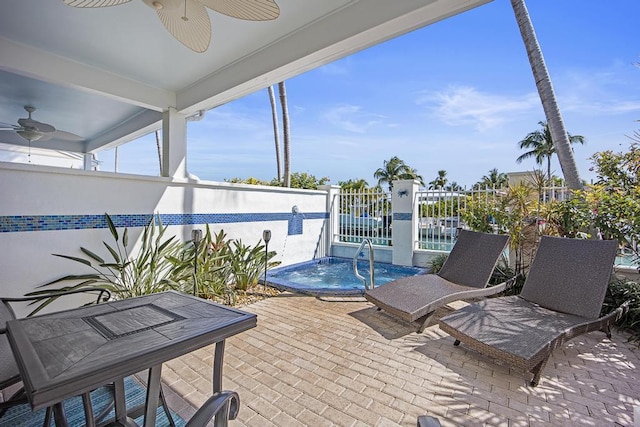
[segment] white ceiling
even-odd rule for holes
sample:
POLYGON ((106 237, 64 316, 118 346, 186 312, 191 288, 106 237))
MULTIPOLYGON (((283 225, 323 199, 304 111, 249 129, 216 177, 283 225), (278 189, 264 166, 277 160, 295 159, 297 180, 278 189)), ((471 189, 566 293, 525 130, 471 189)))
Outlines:
MULTIPOLYGON (((37 109, 32 118, 85 138, 79 142, 52 140, 42 142, 34 141, 33 146, 80 152, 90 152, 130 140, 157 127, 163 110, 173 107, 188 115, 202 109, 209 109, 396 36, 485 3, 491 0, 276 0, 282 12, 277 20, 263 22, 243 21, 209 11, 212 24, 212 41, 206 53, 196 53, 183 46, 167 32, 153 10, 139 0, 117 6, 102 8, 75 8, 67 6, 60 0, 1 0, 0 5, 0 122, 13 123, 27 115, 22 106, 33 104, 37 109)), ((27 145, 25 141, 12 131, 0 131, 0 142, 27 145)))

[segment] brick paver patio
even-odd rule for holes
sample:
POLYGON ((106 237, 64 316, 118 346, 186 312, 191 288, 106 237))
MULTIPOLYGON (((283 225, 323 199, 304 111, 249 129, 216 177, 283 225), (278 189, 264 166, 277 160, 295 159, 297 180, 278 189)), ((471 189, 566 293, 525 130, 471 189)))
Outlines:
MULTIPOLYGON (((237 420, 231 422, 231 426, 415 426, 417 417, 426 414, 438 417, 444 426, 472 425, 531 426, 544 424, 594 426, 633 425, 633 407, 640 405, 640 352, 616 331, 611 341, 599 332, 576 338, 552 356, 539 386, 535 388, 528 387, 529 376, 523 372, 499 365, 461 346, 454 348, 452 339, 433 324, 422 334, 416 334, 417 328, 400 323, 361 299, 329 301, 289 293, 242 308, 258 315, 258 327, 227 340, 223 388, 238 391, 241 399, 241 409, 237 420)), ((164 364, 163 380, 167 384, 170 406, 187 419, 211 394, 212 346, 164 364)))

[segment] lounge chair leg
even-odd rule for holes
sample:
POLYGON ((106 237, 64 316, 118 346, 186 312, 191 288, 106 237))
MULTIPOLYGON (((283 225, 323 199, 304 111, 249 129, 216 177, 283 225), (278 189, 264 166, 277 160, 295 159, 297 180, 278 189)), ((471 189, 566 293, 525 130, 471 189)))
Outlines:
POLYGON ((611 329, 610 325, 608 325, 604 328, 603 332, 605 332, 607 338, 610 339, 612 338, 611 329))
POLYGON ((418 331, 418 333, 423 333, 434 316, 435 312, 435 311, 426 315, 426 317, 424 321, 420 327, 418 331))
POLYGON ((547 363, 550 353, 548 357, 543 360, 536 366, 531 371, 534 375, 533 379, 531 380, 530 384, 532 387, 536 387, 539 383, 541 376, 542 373, 547 363))
POLYGON ((460 341, 456 339, 454 342, 454 346, 458 346, 460 345, 460 341))

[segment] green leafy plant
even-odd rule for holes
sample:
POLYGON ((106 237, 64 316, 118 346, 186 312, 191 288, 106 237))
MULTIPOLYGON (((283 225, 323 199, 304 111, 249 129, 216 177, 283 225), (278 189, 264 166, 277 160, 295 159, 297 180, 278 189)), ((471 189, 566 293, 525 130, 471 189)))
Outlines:
POLYGON ((103 243, 111 258, 106 260, 95 252, 83 247, 79 248, 85 256, 81 257, 59 254, 52 255, 79 263, 91 269, 94 273, 68 275, 45 284, 41 287, 67 282, 76 282, 75 284, 47 291, 63 291, 84 288, 107 288, 117 300, 164 291, 171 288, 171 283, 168 279, 172 266, 168 259, 178 251, 180 243, 175 240, 175 236, 165 238, 167 227, 162 224, 158 215, 152 219, 149 225, 145 226, 142 235, 140 249, 133 258, 129 248, 128 228, 119 234, 110 216, 105 213, 105 218, 110 232, 116 244, 103 243))
POLYGON ((266 268, 272 268, 280 264, 280 262, 269 261, 276 255, 276 251, 270 251, 265 255, 265 246, 259 243, 253 247, 245 244, 239 239, 231 242, 229 253, 229 266, 231 270, 236 289, 245 291, 257 285, 259 280, 266 268))
POLYGON ((640 284, 636 282, 620 278, 615 278, 610 282, 605 298, 602 310, 603 315, 608 313, 616 309, 625 302, 629 301, 629 308, 626 314, 618 320, 617 325, 620 329, 630 332, 629 340, 635 342, 640 345, 640 284))
POLYGON ((429 261, 428 265, 430 274, 437 274, 441 269, 445 262, 448 257, 448 254, 441 253, 443 254, 438 254, 429 261))
POLYGON ((231 300, 228 294, 233 291, 231 284, 231 271, 226 261, 229 256, 229 246, 223 229, 216 234, 212 234, 208 225, 202 241, 198 247, 197 256, 197 268, 194 268, 195 247, 191 242, 187 242, 183 248, 174 256, 169 256, 168 260, 173 266, 170 276, 170 281, 175 287, 186 293, 193 293, 194 279, 197 286, 196 294, 200 297, 210 299, 221 298, 226 296, 227 300, 231 300))

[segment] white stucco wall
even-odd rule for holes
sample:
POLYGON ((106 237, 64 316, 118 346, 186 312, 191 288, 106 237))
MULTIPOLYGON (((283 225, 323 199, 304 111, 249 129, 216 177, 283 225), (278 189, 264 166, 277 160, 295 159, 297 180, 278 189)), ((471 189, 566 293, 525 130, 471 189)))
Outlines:
MULTIPOLYGON (((83 246, 107 257, 102 241, 112 242, 108 229, 90 229, 47 231, 6 231, 8 216, 84 215, 108 213, 112 215, 137 214, 254 214, 258 220, 241 222, 209 224, 213 233, 223 229, 231 239, 239 238, 246 244, 256 245, 261 238, 263 229, 272 229, 272 239, 268 248, 277 252, 276 259, 286 265, 311 259, 315 256, 325 256, 325 244, 321 237, 325 219, 318 214, 326 213, 327 198, 326 191, 301 190, 149 177, 6 163, 0 163, 0 220, 6 232, 0 232, 0 296, 20 296, 37 286, 64 275, 80 273, 80 264, 53 256, 51 254, 81 255, 79 248, 83 246), (288 235, 288 218, 292 217, 291 209, 296 204, 303 219, 303 234, 288 235), (304 218, 313 213, 317 219, 304 218), (282 219, 276 220, 264 220, 275 216, 282 219)), ((168 235, 176 234, 181 241, 191 240, 191 228, 205 228, 204 224, 169 226, 168 235)), ((140 235, 141 227, 129 228, 130 241, 136 241, 140 235)))

